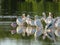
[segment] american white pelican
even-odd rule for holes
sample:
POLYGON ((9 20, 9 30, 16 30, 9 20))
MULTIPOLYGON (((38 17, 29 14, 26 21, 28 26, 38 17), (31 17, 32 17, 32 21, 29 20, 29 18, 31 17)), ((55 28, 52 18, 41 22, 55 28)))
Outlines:
POLYGON ((54 19, 53 20, 52 14, 53 13, 49 12, 49 16, 47 18, 45 12, 43 12, 42 15, 43 15, 42 20, 44 20, 46 24, 47 24, 51 23, 54 19))
POLYGON ((60 37, 60 17, 56 17, 55 26, 56 29, 55 34, 57 37, 60 37))
POLYGON ((49 12, 49 16, 47 17, 45 22, 48 24, 52 22, 53 20, 53 18, 51 12, 49 12))
POLYGON ((27 15, 26 19, 26 23, 29 25, 30 25, 31 21, 30 15, 27 15))
POLYGON ((48 25, 47 26, 48 30, 49 28, 51 32, 52 31, 50 35, 53 36, 52 33, 54 34, 54 32, 56 36, 60 37, 60 17, 56 17, 54 21, 53 21, 48 25))
POLYGON ((47 36, 48 38, 54 41, 56 41, 55 36, 55 29, 56 31, 54 24, 55 23, 51 23, 45 27, 45 34, 44 32, 45 37, 43 35, 43 39, 47 36), (46 34, 47 34, 48 35, 46 35, 46 34))
POLYGON ((45 21, 47 25, 45 27, 45 34, 44 32, 45 37, 43 35, 43 39, 47 36, 49 39, 50 37, 50 39, 55 41, 55 37, 54 32, 55 34, 55 28, 54 23, 55 19, 53 19, 51 12, 49 12, 49 16, 47 17, 45 21), (47 34, 48 35, 46 35, 46 34, 47 34))
POLYGON ((54 18, 50 15, 52 15, 50 11, 49 14, 49 15, 46 20, 47 25, 45 26, 45 30, 49 29, 54 31, 55 29, 54 22, 55 24, 55 19, 52 19, 54 18))
POLYGON ((55 26, 57 29, 58 31, 60 28, 60 17, 55 18, 57 19, 55 25, 55 26))
POLYGON ((53 21, 48 25, 46 27, 51 30, 52 30, 53 34, 54 32, 56 36, 60 37, 60 17, 57 17, 53 20, 55 21, 53 21))
POLYGON ((36 27, 44 28, 43 27, 43 26, 40 19, 39 20, 38 15, 36 15, 35 18, 34 23, 36 27))
POLYGON ((41 35, 43 31, 43 26, 39 18, 38 19, 38 15, 35 16, 35 21, 34 22, 36 27, 36 31, 34 35, 35 37, 36 38, 40 36, 41 36, 41 35))
POLYGON ((23 14, 22 17, 17 18, 16 22, 17 24, 17 25, 21 26, 19 25, 23 25, 26 19, 25 14, 23 14))

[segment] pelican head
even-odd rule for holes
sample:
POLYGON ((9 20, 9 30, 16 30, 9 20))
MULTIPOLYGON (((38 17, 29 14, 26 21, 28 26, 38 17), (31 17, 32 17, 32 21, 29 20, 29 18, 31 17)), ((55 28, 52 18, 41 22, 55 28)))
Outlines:
POLYGON ((49 16, 52 16, 52 14, 53 13, 49 12, 49 16))
POLYGON ((46 17, 46 15, 44 11, 42 14, 45 19, 46 17))
POLYGON ((22 20, 25 20, 26 18, 25 13, 23 13, 22 16, 22 20))
POLYGON ((28 13, 27 18, 30 18, 30 15, 28 13))
POLYGON ((24 14, 23 12, 22 17, 25 17, 25 13, 24 14))
POLYGON ((38 19, 38 15, 35 15, 35 19, 38 19))
POLYGON ((42 14, 42 15, 46 15, 44 11, 42 14))

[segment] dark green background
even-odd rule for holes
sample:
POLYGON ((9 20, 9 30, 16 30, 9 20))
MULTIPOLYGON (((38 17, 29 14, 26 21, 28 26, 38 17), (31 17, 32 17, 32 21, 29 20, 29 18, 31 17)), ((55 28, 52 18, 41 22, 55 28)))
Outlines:
POLYGON ((60 1, 58 0, 1 0, 1 15, 17 15, 21 14, 25 12, 28 14, 35 15, 36 14, 41 15, 42 12, 46 12, 48 16, 48 12, 52 12, 55 16, 60 15, 60 1))

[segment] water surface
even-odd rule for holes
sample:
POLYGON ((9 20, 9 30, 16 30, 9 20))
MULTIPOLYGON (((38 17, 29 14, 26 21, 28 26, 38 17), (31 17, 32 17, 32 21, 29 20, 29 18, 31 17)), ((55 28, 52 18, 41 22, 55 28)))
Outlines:
POLYGON ((16 29, 14 28, 13 28, 9 25, 0 25, 0 45, 60 45, 60 39, 59 37, 55 43, 50 41, 42 40, 28 39, 30 38, 26 39, 24 39, 18 38, 20 39, 16 38, 21 36, 20 35, 16 36, 18 35, 13 35, 8 31, 11 30, 16 29))

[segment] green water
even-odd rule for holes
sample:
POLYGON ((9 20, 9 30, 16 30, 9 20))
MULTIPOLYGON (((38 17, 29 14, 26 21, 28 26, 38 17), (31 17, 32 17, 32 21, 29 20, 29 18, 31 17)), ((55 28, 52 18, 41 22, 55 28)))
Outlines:
POLYGON ((0 25, 0 45, 60 45, 60 37, 59 39, 58 37, 56 42, 53 42, 49 40, 48 41, 39 39, 37 40, 36 40, 32 37, 33 38, 25 37, 24 39, 20 37, 22 36, 17 34, 12 35, 9 30, 12 30, 16 28, 13 28, 9 25, 0 25))

